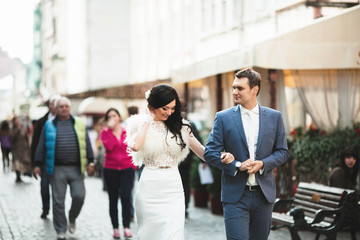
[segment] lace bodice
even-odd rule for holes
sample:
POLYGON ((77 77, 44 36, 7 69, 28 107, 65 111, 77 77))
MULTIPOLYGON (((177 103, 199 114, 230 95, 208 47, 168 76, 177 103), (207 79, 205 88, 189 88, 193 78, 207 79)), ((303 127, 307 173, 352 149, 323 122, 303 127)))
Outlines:
MULTIPOLYGON (((146 133, 145 142, 137 153, 130 150, 135 165, 141 165, 143 162, 146 166, 155 168, 164 167, 175 167, 184 159, 185 159, 189 152, 189 136, 190 132, 187 126, 183 126, 181 131, 183 139, 186 145, 185 149, 181 149, 179 137, 175 138, 173 134, 168 130, 164 122, 160 121, 155 121, 151 120, 146 133)), ((133 115, 127 122, 127 140, 129 147, 133 146, 133 142, 136 135, 145 122, 149 118, 145 115, 133 115)))

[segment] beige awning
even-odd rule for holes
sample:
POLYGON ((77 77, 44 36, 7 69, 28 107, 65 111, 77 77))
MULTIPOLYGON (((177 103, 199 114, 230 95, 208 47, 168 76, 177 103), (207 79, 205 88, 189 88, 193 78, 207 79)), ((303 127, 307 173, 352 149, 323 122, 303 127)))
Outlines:
POLYGON ((349 9, 338 15, 329 18, 319 19, 312 24, 302 28, 273 38, 246 48, 210 58, 210 59, 195 63, 187 67, 174 71, 171 76, 172 82, 177 83, 186 82, 215 75, 221 73, 237 70, 248 66, 259 67, 269 69, 295 69, 299 70, 304 69, 331 69, 360 68, 360 32, 359 28, 360 18, 360 5, 349 9))
POLYGON ((303 28, 277 37, 271 40, 255 45, 254 50, 254 66, 265 68, 286 69, 333 69, 360 68, 360 5, 348 10, 341 14, 330 18, 318 20, 317 22, 303 28))
POLYGON ((127 112, 125 105, 121 100, 117 99, 109 99, 101 97, 89 97, 85 99, 79 104, 77 111, 77 114, 82 115, 100 115, 105 114, 108 109, 111 108, 115 108, 119 111, 121 115, 126 116, 127 112))
POLYGON ((221 55, 193 64, 189 66, 172 72, 171 81, 174 83, 178 83, 187 82, 211 76, 221 73, 232 71, 239 69, 245 66, 252 66, 253 62, 253 46, 245 48, 229 53, 221 55))

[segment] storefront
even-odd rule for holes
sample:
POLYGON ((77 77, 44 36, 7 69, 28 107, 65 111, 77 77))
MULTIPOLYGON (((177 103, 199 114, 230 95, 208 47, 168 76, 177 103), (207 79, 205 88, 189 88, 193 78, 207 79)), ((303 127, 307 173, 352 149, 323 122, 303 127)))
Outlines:
POLYGON ((230 53, 217 56, 173 72, 171 81, 179 86, 186 83, 189 88, 189 96, 198 93, 194 100, 190 97, 191 106, 199 106, 191 110, 189 115, 196 114, 209 126, 212 122, 216 111, 233 106, 231 87, 234 76, 234 72, 245 67, 252 67, 261 74, 263 80, 258 102, 265 106, 273 106, 282 112, 287 132, 294 127, 303 126, 312 121, 320 127, 327 129, 333 128, 338 124, 346 127, 354 121, 360 121, 360 32, 357 25, 360 21, 360 7, 358 6, 347 10, 336 16, 316 20, 313 24, 251 46, 230 53))

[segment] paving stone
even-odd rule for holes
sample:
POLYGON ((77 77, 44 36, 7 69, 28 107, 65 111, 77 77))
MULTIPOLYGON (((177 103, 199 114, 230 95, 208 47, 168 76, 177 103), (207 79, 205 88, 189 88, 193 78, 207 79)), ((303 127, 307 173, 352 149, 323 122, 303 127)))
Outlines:
MULTIPOLYGON (((15 184, 15 173, 11 172, 4 173, 0 167, 0 240, 47 240, 56 239, 56 233, 53 226, 51 209, 47 219, 41 219, 40 217, 42 210, 40 192, 40 182, 33 178, 23 177, 24 182, 19 184, 15 184)), ((76 232, 73 234, 67 233, 67 240, 113 240, 112 235, 112 228, 110 218, 108 214, 108 194, 102 190, 103 185, 101 179, 93 177, 85 177, 86 195, 83 208, 76 222, 76 232)), ((223 216, 212 215, 209 208, 195 208, 191 198, 189 210, 189 217, 185 222, 185 240, 226 240, 223 216)), ((287 229, 283 228, 270 232, 269 240, 285 240, 290 239, 290 235, 287 229)), ((132 240, 137 240, 137 225, 135 220, 129 225, 134 235, 132 240)), ((70 194, 68 189, 65 205, 67 215, 69 210, 71 202, 70 194)), ((315 235, 306 232, 301 234, 302 239, 314 239, 315 235)), ((337 239, 349 239, 349 233, 340 233, 337 239)), ((119 205, 119 221, 121 224, 121 209, 119 205)))

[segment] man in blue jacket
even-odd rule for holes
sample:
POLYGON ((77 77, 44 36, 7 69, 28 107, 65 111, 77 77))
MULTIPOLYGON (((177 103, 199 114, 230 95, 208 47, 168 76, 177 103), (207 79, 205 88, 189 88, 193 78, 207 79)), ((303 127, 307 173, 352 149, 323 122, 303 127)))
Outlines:
MULTIPOLYGON (((56 94, 50 97, 48 107, 49 105, 49 112, 48 112, 41 118, 37 121, 34 130, 31 143, 31 161, 33 166, 34 166, 35 160, 35 153, 38 143, 42 129, 45 125, 46 121, 54 119, 56 115, 56 111, 55 104, 56 100, 60 98, 61 96, 56 94)), ((41 174, 40 187, 42 202, 42 206, 43 212, 42 210, 41 218, 46 219, 49 212, 50 204, 50 186, 49 179, 46 172, 45 164, 44 164, 40 167, 41 171, 41 174)))
POLYGON ((206 147, 204 157, 208 163, 222 170, 222 190, 221 197, 223 204, 227 240, 233 240, 246 239, 263 240, 267 239, 270 231, 272 210, 276 192, 273 169, 281 165, 287 160, 288 154, 287 143, 281 113, 275 110, 261 106, 257 102, 257 96, 260 90, 260 74, 249 68, 236 72, 233 84, 233 96, 237 106, 217 113, 214 122, 206 147), (234 154, 235 160, 230 164, 222 163, 220 157, 222 150, 234 154))
POLYGON ((42 130, 35 154, 35 166, 33 173, 36 180, 40 173, 40 167, 43 163, 45 157, 46 171, 49 176, 52 189, 53 199, 53 222, 57 235, 58 239, 66 239, 66 233, 68 225, 65 213, 65 197, 68 184, 70 187, 70 194, 72 198, 72 204, 69 213, 69 233, 75 233, 75 221, 79 214, 83 205, 85 196, 84 174, 86 169, 89 176, 94 174, 93 152, 91 145, 86 129, 85 124, 79 119, 74 117, 70 114, 71 104, 70 100, 66 97, 62 97, 57 100, 55 104, 57 116, 54 120, 48 120, 42 130))

